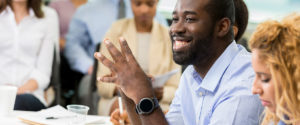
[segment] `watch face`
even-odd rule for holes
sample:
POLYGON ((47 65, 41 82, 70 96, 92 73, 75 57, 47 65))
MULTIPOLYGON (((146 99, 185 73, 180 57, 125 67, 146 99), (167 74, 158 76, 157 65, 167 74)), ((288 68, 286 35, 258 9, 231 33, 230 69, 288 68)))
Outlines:
POLYGON ((149 112, 153 109, 154 105, 152 101, 148 99, 143 99, 140 104, 140 109, 144 112, 149 112))

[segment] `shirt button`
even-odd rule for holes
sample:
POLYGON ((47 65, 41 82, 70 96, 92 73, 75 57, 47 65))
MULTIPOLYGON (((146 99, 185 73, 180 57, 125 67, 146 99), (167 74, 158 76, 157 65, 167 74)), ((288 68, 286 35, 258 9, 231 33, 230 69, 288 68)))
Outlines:
POLYGON ((202 92, 199 92, 199 95, 200 97, 204 95, 203 94, 202 92))

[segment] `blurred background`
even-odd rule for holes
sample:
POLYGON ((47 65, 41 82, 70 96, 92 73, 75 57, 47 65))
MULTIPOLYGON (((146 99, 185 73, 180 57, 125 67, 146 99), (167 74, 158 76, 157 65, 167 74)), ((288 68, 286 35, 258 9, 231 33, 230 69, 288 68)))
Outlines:
MULTIPOLYGON (((249 10, 249 21, 247 29, 243 36, 247 41, 255 29, 257 25, 258 24, 266 20, 270 19, 274 19, 279 20, 285 16, 292 12, 300 12, 300 0, 244 0, 246 3, 249 10)), ((160 0, 159 10, 163 15, 169 19, 171 18, 171 14, 175 6, 177 0, 160 0)))
MULTIPOLYGON (((249 10, 249 21, 248 26, 245 32, 243 37, 244 39, 242 40, 248 40, 258 24, 266 20, 270 19, 274 19, 279 20, 290 13, 295 12, 300 12, 300 0, 244 0, 246 3, 249 10)), ((158 11, 164 16, 168 19, 171 20, 172 16, 172 12, 176 4, 177 0, 160 0, 159 2, 158 11)), ((50 2, 51 1, 57 1, 55 0, 44 0, 46 4, 50 2)), ((88 0, 91 1, 95 1, 93 0, 88 0)))

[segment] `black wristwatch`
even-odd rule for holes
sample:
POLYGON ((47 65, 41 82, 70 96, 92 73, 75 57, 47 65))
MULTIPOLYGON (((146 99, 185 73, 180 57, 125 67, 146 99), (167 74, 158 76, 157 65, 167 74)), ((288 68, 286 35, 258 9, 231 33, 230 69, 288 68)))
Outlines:
POLYGON ((142 98, 138 104, 136 106, 136 112, 141 115, 147 115, 151 114, 154 110, 155 109, 160 106, 159 105, 158 99, 154 97, 155 98, 142 98))

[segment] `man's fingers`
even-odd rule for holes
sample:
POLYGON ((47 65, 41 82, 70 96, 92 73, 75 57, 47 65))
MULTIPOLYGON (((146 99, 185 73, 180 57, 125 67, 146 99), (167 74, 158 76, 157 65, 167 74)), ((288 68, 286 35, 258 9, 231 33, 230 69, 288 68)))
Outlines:
POLYGON ((130 48, 129 47, 126 40, 122 37, 121 37, 119 41, 120 43, 122 54, 124 54, 127 60, 135 60, 135 59, 130 48))
POLYGON ((114 60, 116 62, 124 62, 125 61, 125 57, 123 57, 122 53, 108 40, 104 41, 105 44, 107 49, 111 56, 114 60))
POLYGON ((114 67, 114 63, 98 52, 95 52, 94 55, 94 57, 107 67, 113 72, 116 72, 116 68, 114 67))

